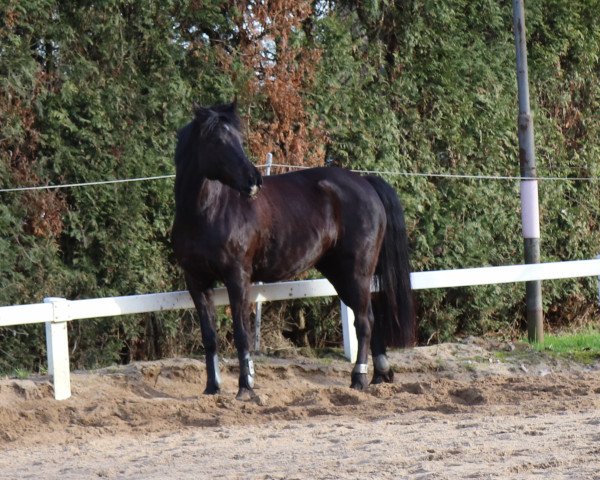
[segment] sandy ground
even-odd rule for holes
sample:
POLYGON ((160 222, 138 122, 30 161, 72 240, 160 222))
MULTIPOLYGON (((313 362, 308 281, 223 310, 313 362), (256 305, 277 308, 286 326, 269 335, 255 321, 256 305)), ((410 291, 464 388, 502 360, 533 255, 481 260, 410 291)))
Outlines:
POLYGON ((48 378, 0 379, 0 479, 203 479, 307 479, 404 478, 427 479, 464 478, 535 478, 600 479, 600 364, 585 366, 555 359, 530 351, 526 346, 498 345, 472 340, 464 343, 425 347, 389 355, 396 372, 395 383, 371 387, 364 393, 348 389, 351 365, 340 359, 279 358, 257 357, 257 399, 245 402, 235 401, 237 370, 234 360, 222 361, 225 390, 218 396, 200 396, 206 378, 203 363, 192 359, 170 359, 86 372, 74 372, 72 378, 73 398, 60 402, 54 401, 48 378))

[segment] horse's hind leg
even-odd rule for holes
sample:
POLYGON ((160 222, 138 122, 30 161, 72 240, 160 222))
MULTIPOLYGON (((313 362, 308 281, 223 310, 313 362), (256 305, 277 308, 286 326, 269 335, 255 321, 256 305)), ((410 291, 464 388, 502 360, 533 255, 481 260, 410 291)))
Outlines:
POLYGON ((356 283, 354 287, 355 291, 352 298, 344 298, 341 294, 342 300, 355 312, 355 326, 358 343, 357 361, 353 370, 351 388, 362 390, 368 385, 367 376, 368 355, 370 346, 373 358, 374 373, 371 383, 376 384, 384 382, 392 383, 394 374, 387 358, 384 333, 381 327, 381 321, 377 321, 375 316, 381 314, 377 301, 371 301, 370 286, 370 278, 356 283))
POLYGON ((196 281, 191 275, 186 274, 185 277, 188 288, 195 305, 199 317, 204 348, 205 350, 207 374, 207 382, 204 394, 215 394, 220 391, 221 379, 219 368, 217 350, 218 352, 217 334, 215 326, 215 313, 213 299, 213 290, 196 281))
POLYGON ((369 286, 365 287, 356 284, 356 288, 347 288, 354 291, 350 297, 344 294, 340 295, 343 301, 353 310, 355 317, 355 326, 358 344, 357 355, 357 359, 351 375, 351 388, 359 390, 363 390, 367 388, 368 384, 368 380, 367 376, 369 348, 370 340, 374 323, 374 319, 370 299, 369 286))
POLYGON ((353 310, 355 318, 354 323, 358 340, 357 359, 351 375, 351 388, 362 390, 368 388, 368 379, 367 375, 369 348, 374 319, 371 304, 371 295, 370 290, 371 276, 362 276, 358 277, 351 272, 355 268, 343 269, 343 263, 336 259, 335 261, 321 262, 318 266, 319 270, 330 280, 342 301, 353 310))
POLYGON ((371 348, 373 360, 374 371, 371 384, 390 383, 393 381, 394 373, 390 365, 386 355, 386 347, 383 329, 382 325, 384 320, 381 316, 385 314, 385 309, 380 305, 380 301, 375 294, 372 299, 372 305, 374 316, 374 325, 371 340, 371 348))

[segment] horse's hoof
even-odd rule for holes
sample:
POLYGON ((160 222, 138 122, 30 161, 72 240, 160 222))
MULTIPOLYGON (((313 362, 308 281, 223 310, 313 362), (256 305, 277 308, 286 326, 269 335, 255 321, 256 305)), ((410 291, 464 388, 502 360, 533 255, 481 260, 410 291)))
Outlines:
POLYGON ((212 384, 214 385, 207 385, 203 393, 206 395, 214 395, 220 393, 220 388, 219 386, 212 384))
POLYGON ((364 390, 368 388, 368 384, 367 375, 363 373, 354 373, 353 371, 351 378, 351 388, 357 390, 364 390))
POLYGON ((256 394, 253 389, 249 388, 240 387, 237 395, 236 396, 236 400, 241 401, 247 401, 255 399, 257 395, 256 394))
POLYGON ((393 383, 394 375, 394 371, 390 368, 387 372, 383 373, 376 371, 375 371, 372 379, 371 384, 392 383, 393 383))

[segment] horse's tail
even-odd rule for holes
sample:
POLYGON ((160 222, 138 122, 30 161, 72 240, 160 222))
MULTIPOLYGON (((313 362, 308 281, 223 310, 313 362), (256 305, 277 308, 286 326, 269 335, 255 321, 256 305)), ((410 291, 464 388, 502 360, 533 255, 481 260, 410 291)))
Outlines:
POLYGON ((387 225, 376 269, 377 283, 380 292, 373 295, 372 303, 375 319, 374 333, 381 335, 387 346, 394 347, 408 347, 414 345, 416 337, 416 322, 410 278, 409 247, 403 209, 395 190, 381 178, 376 176, 367 176, 366 178, 378 194, 384 206, 387 219, 387 225))

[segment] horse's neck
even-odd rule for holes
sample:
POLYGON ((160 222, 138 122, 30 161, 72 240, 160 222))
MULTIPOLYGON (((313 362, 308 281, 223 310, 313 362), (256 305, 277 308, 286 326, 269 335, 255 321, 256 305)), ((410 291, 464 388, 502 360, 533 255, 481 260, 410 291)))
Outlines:
POLYGON ((201 175, 188 175, 181 179, 181 183, 178 187, 177 206, 177 213, 182 216, 192 216, 196 218, 201 218, 207 221, 213 221, 216 215, 223 209, 224 199, 228 194, 224 185, 217 181, 210 180, 201 175))

